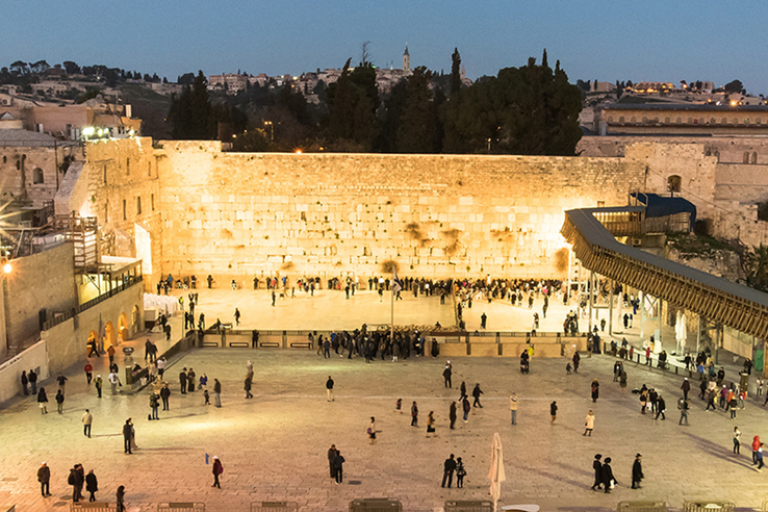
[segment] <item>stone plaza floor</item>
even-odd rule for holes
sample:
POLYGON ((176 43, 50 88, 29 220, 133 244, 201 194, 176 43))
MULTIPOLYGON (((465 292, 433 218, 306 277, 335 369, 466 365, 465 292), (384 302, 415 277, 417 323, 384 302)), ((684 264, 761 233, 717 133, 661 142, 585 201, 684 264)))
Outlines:
POLYGON ((148 393, 112 396, 108 389, 100 401, 79 370, 70 372, 64 414, 58 415, 54 403, 43 416, 31 397, 17 401, 1 412, 0 504, 17 504, 17 511, 50 510, 69 505, 71 489, 66 483, 68 468, 79 461, 99 476, 99 498, 113 500, 116 487, 126 485, 129 510, 155 510, 157 502, 180 501, 204 502, 208 511, 246 511, 250 502, 282 500, 296 501, 302 510, 343 511, 352 499, 387 496, 402 500, 404 511, 432 511, 449 499, 487 499, 492 435, 498 431, 503 443, 507 480, 502 487, 501 504, 537 503, 545 510, 615 509, 618 500, 663 499, 676 508, 685 500, 702 498, 732 500, 740 507, 758 507, 768 496, 766 477, 751 467, 749 444, 753 435, 766 435, 766 410, 752 397, 734 421, 722 412, 704 412, 703 402, 694 397, 689 427, 679 425, 675 403, 682 378, 628 363, 629 389, 643 383, 661 390, 667 401, 667 421, 640 414, 637 394, 622 395, 611 377, 612 359, 606 356, 584 357, 580 374, 566 375, 563 359, 533 359, 531 375, 521 375, 515 359, 454 358, 453 390, 445 388, 441 376, 445 358, 413 358, 398 363, 341 358, 323 359, 312 352, 259 349, 199 349, 188 352, 166 372, 172 385, 171 410, 148 422, 148 393), (176 379, 181 366, 190 367, 223 383, 223 408, 203 405, 202 391, 180 396, 176 379), (481 383, 483 409, 473 409, 466 424, 459 418, 455 431, 448 430, 448 409, 463 379, 470 391, 476 382, 481 383), (620 485, 610 494, 588 490, 592 482, 591 462, 596 452, 613 459, 613 470, 620 485), (441 489, 442 462, 451 453, 463 458, 468 473, 464 489, 441 489), (346 459, 343 486, 332 484, 325 453, 333 442, 346 459), (131 456, 123 454, 120 429, 127 416, 134 419, 139 449, 131 456), (52 468, 52 498, 42 499, 34 474, 43 460, 52 468), (225 468, 221 490, 212 488, 211 466, 205 464, 205 454, 220 456, 225 468), (632 461, 641 452, 646 477, 641 490, 629 490, 632 461), (245 401, 242 383, 247 359, 255 363, 254 399, 245 401), (80 418, 85 407, 94 414, 93 439, 84 438, 80 418), (508 396, 515 389, 520 401, 517 426, 510 426, 508 396), (590 408, 596 413, 594 436, 582 437, 585 414, 590 408), (741 456, 732 455, 732 432, 735 424, 743 431, 741 456), (435 411, 438 437, 425 438, 426 420, 428 412, 435 411), (326 402, 324 383, 330 374, 336 382, 335 402, 326 402), (409 405, 414 399, 419 405, 419 428, 410 427, 409 405), (376 417, 377 443, 370 445, 366 433, 370 416, 376 417), (601 381, 600 399, 594 404, 588 396, 592 378, 601 381), (555 426, 549 423, 549 403, 556 399, 560 408, 555 426), (402 398, 404 414, 393 413, 396 399, 402 398))

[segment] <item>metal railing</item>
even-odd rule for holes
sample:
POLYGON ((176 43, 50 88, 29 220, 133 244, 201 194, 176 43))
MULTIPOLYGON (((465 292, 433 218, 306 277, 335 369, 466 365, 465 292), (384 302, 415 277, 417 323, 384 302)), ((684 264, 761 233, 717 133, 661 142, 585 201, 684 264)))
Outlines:
POLYGON ((298 504, 293 502, 259 502, 251 504, 251 512, 294 512, 298 511, 298 504))
POLYGON ((75 503, 72 503, 70 510, 73 512, 84 510, 87 510, 91 512, 114 512, 118 511, 116 502, 79 502, 75 503))
POLYGON ((41 327, 41 331, 48 330, 70 319, 86 310, 91 308, 108 299, 138 284, 143 284, 142 276, 131 276, 124 282, 114 288, 103 293, 91 300, 61 313, 57 312, 53 318, 42 323, 41 327))
POLYGON ((683 505, 683 512, 733 512, 735 508, 735 504, 732 502, 709 500, 702 500, 690 501, 686 500, 683 505))
POLYGON ((494 503, 488 500, 476 500, 474 501, 446 501, 444 505, 444 512, 494 512, 494 503))
POLYGON ((369 499, 361 499, 353 500, 349 505, 349 512, 402 512, 402 503, 398 500, 387 498, 371 498, 369 499))
POLYGON ((666 502, 662 501, 623 501, 618 503, 617 508, 617 512, 666 512, 667 506, 666 502))
POLYGON ((160 512, 172 511, 177 512, 205 512, 205 504, 201 503, 189 502, 175 502, 173 503, 158 503, 157 507, 157 511, 160 512))

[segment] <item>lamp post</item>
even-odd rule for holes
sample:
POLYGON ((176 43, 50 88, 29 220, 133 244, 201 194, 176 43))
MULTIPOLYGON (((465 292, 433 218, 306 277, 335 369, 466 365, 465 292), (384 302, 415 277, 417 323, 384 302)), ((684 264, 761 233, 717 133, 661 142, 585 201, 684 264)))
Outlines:
POLYGON ((270 140, 273 141, 274 141, 274 125, 272 121, 265 121, 264 124, 265 126, 269 126, 270 130, 270 140))
POLYGON ((7 277, 12 272, 13 268, 12 264, 10 262, 10 258, 3 256, 0 260, 0 266, 2 269, 2 273, 0 273, 0 278, 2 281, 2 296, 3 308, 2 331, 2 337, 4 340, 6 354, 10 352, 10 340, 8 336, 8 331, 7 327, 9 314, 10 314, 8 300, 7 301, 8 291, 7 277))

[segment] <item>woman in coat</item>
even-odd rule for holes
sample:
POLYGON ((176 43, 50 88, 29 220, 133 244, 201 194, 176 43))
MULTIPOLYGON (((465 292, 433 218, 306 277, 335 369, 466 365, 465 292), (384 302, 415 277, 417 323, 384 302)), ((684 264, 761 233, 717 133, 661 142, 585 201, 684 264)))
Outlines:
POLYGON ((593 403, 596 402, 599 396, 599 384, 597 379, 594 379, 591 385, 591 396, 593 403))
POLYGON ((95 494, 98 490, 98 484, 96 476, 91 469, 87 475, 86 474, 85 480, 86 486, 86 490, 90 493, 89 502, 93 502, 96 501, 95 494))
POLYGON ((588 414, 586 417, 585 427, 586 426, 583 436, 587 436, 587 435, 591 437, 591 434, 593 430, 595 417, 592 410, 589 410, 588 414))
POLYGON ((41 410, 41 414, 48 414, 47 407, 48 399, 44 388, 42 386, 38 392, 37 397, 37 401, 41 410))

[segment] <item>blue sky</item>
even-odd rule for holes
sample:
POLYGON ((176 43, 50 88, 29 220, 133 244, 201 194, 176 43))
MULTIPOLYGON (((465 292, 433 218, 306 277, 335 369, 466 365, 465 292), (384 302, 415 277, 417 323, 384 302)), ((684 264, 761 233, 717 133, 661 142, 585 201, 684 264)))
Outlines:
POLYGON ((404 45, 408 42, 412 66, 424 65, 431 69, 450 71, 450 54, 458 47, 469 78, 496 73, 500 68, 525 64, 529 56, 540 57, 543 48, 547 48, 551 66, 558 58, 574 83, 576 79, 652 81, 711 80, 718 86, 738 77, 751 93, 768 93, 768 70, 759 54, 765 45, 765 21, 768 17, 768 2, 747 0, 737 3, 702 0, 641 1, 507 0, 379 0, 238 0, 130 0, 119 2, 112 0, 3 0, 2 42, 0 46, 0 65, 6 66, 18 59, 30 62, 45 59, 52 64, 71 59, 81 65, 99 64, 157 74, 173 80, 182 73, 202 69, 206 75, 241 70, 249 73, 294 74, 326 67, 341 67, 347 58, 359 61, 361 44, 368 40, 373 63, 380 66, 400 67, 404 45))

